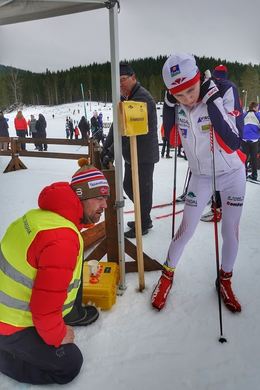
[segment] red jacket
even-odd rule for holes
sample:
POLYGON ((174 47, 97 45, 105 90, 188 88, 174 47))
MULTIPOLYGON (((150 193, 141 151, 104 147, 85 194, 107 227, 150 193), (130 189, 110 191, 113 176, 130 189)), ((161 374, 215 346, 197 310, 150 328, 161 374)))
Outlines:
MULTIPOLYGON (((79 242, 77 234, 72 229, 66 228, 59 228, 57 229, 42 231, 36 236, 28 250, 27 255, 27 260, 30 265, 37 269, 37 273, 32 291, 30 306, 33 322, 38 333, 47 344, 57 347, 60 345, 66 333, 66 327, 62 317, 62 307, 67 295, 67 289, 71 280, 76 263, 79 250, 79 242)), ((52 211, 72 221, 80 231, 83 227, 80 221, 83 215, 83 209, 80 201, 67 182, 59 182, 44 188, 39 196, 38 203, 41 209, 52 211)), ((2 323, 0 323, 0 334, 11 334, 23 329, 2 323)))
POLYGON ((177 146, 176 143, 176 128, 177 127, 173 126, 170 133, 170 145, 173 147, 179 146, 181 145, 181 141, 180 136, 178 131, 177 135, 177 146))
POLYGON ((16 130, 22 130, 27 131, 27 123, 25 118, 24 117, 20 118, 16 118, 16 116, 14 120, 14 125, 16 130))
MULTIPOLYGON (((176 139, 175 126, 173 126, 170 132, 170 134, 169 141, 171 146, 174 147, 176 146, 175 143, 176 143, 176 139)), ((165 132, 163 124, 161 126, 161 134, 162 138, 165 137, 165 132)), ((181 146, 181 142, 180 137, 178 132, 177 137, 177 146, 181 146)))

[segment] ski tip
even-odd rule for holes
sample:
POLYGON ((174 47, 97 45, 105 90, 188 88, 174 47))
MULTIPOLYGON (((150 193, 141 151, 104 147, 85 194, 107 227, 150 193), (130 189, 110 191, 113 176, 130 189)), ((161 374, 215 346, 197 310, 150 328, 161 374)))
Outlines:
POLYGON ((256 184, 260 185, 258 184, 260 184, 260 180, 254 180, 250 178, 246 178, 246 181, 249 182, 256 184))
POLYGON ((156 306, 152 303, 151 306, 152 304, 152 309, 154 309, 154 311, 160 312, 161 310, 162 309, 156 306))
POLYGON ((225 337, 221 336, 219 339, 219 342, 223 344, 223 343, 227 342, 227 339, 225 337))

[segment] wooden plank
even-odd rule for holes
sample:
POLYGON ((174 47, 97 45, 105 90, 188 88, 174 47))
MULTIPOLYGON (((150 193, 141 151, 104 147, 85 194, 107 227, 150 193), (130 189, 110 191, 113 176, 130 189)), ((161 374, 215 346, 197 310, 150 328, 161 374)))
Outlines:
POLYGON ((137 141, 136 136, 132 136, 130 139, 131 168, 132 176, 132 183, 134 204, 135 218, 135 223, 136 245, 136 251, 138 268, 139 284, 139 290, 141 291, 145 288, 144 267, 143 249, 142 240, 141 215, 140 197, 139 182, 138 164, 137 145, 137 141))
POLYGON ((92 259, 96 260, 100 260, 105 256, 107 248, 107 244, 106 239, 107 238, 103 239, 99 245, 83 260, 85 261, 92 260, 92 259))
POLYGON ((41 143, 51 144, 56 145, 54 144, 63 145, 69 145, 89 146, 90 144, 91 143, 87 140, 77 139, 79 140, 71 140, 60 138, 62 139, 56 138, 32 138, 26 137, 28 138, 17 137, 13 137, 11 138, 16 138, 16 142, 20 144, 21 143, 26 143, 30 144, 41 143))
MULTIPOLYGON (((144 251, 143 253, 144 263, 144 267, 145 271, 149 271, 162 270, 163 266, 158 262, 154 259, 150 258, 144 251)), ((137 249, 135 245, 129 240, 125 237, 125 251, 131 258, 136 259, 137 257, 137 249)), ((136 261, 134 262, 126 262, 126 272, 136 272, 137 270, 137 266, 136 261)))
POLYGON ((80 153, 54 152, 42 151, 29 151, 21 150, 19 153, 20 156, 27 157, 35 157, 48 158, 67 159, 74 159, 76 160, 80 158, 80 157, 84 157, 88 158, 88 154, 87 153, 83 155, 82 152, 80 153))
POLYGON ((84 243, 84 248, 85 250, 88 249, 95 244, 100 240, 104 238, 105 238, 106 233, 105 230, 105 223, 104 221, 97 224, 92 228, 90 228, 82 232, 81 233, 84 243))

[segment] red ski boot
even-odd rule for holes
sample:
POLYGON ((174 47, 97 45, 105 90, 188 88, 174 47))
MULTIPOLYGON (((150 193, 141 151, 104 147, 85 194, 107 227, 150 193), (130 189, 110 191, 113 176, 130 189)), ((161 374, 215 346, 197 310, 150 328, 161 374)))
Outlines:
MULTIPOLYGON (((221 268, 220 273, 220 293, 222 298, 225 305, 230 311, 235 312, 241 312, 241 306, 238 300, 233 292, 231 284, 232 272, 226 273, 221 268)), ((216 286, 218 289, 218 284, 216 280, 216 286)))
POLYGON ((151 301, 153 307, 159 310, 161 310, 164 306, 173 283, 174 271, 175 270, 168 267, 166 268, 162 271, 162 274, 152 294, 151 301))

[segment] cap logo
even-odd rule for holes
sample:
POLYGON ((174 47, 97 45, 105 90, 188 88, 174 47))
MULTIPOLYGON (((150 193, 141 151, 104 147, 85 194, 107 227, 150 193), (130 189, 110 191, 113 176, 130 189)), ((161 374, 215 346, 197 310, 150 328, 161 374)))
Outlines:
POLYGON ((108 184, 106 180, 97 180, 93 181, 87 182, 89 188, 91 189, 95 188, 100 187, 108 186, 108 184))
POLYGON ((83 194, 83 192, 81 188, 77 188, 75 192, 76 192, 76 193, 80 198, 83 194))
POLYGON ((100 190, 100 194, 105 195, 109 194, 108 193, 108 187, 107 186, 105 187, 101 187, 100 190))
POLYGON ((176 65, 175 65, 171 67, 170 66, 170 71, 171 77, 175 77, 176 75, 180 74, 180 69, 178 64, 176 65))
POLYGON ((183 83, 184 83, 187 78, 188 77, 181 77, 183 78, 179 78, 175 80, 172 84, 173 85, 179 85, 183 83))

